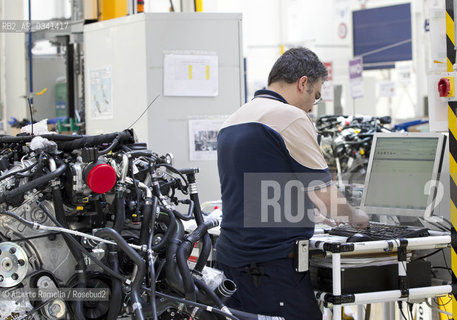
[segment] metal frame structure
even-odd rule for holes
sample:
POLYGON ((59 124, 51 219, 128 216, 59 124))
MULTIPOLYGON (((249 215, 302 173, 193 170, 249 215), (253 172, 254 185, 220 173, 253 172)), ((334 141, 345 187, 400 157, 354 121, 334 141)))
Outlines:
MULTIPOLYGON (((438 296, 448 294, 452 292, 452 285, 445 285, 415 288, 408 288, 406 280, 407 265, 406 260, 406 252, 410 251, 427 249, 444 248, 449 246, 451 242, 451 236, 444 233, 436 232, 429 237, 406 239, 398 239, 352 243, 342 243, 336 240, 342 237, 335 237, 335 240, 328 241, 328 234, 323 238, 316 234, 310 241, 310 249, 323 251, 327 255, 331 255, 332 259, 332 292, 317 292, 317 296, 318 300, 323 302, 325 307, 333 309, 333 320, 342 320, 342 306, 355 305, 359 306, 370 303, 385 303, 384 319, 391 320, 394 309, 391 303, 397 301, 408 301, 438 296), (397 251, 398 265, 398 274, 399 284, 401 289, 395 290, 350 294, 342 294, 341 281, 341 274, 342 268, 341 261, 342 255, 348 254, 383 253, 391 253, 397 251)), ((361 314, 361 308, 359 308, 359 314, 361 314)))

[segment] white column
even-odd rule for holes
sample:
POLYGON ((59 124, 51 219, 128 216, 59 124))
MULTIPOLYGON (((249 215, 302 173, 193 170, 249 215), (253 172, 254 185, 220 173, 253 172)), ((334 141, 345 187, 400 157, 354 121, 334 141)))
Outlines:
MULTIPOLYGON (((27 105, 24 97, 26 93, 26 34, 22 33, 11 33, 1 32, 0 35, 0 99, 4 109, 4 116, 6 121, 15 116, 19 121, 24 118, 28 118, 27 105)), ((24 20, 24 5, 22 1, 18 1, 0 0, 1 20, 24 20)))

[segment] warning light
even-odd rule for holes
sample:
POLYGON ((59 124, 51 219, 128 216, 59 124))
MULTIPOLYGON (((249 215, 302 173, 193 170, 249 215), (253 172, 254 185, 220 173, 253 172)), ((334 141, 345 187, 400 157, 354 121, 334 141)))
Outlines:
POLYGON ((439 80, 438 84, 438 88, 439 96, 442 97, 455 97, 455 82, 454 77, 444 77, 439 80))

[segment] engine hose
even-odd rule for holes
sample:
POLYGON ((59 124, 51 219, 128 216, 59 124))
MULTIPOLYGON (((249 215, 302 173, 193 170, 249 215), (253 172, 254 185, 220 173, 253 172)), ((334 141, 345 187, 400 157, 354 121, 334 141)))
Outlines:
MULTIPOLYGON (((86 289, 86 266, 83 255, 78 249, 72 242, 68 234, 62 234, 63 237, 71 253, 75 259, 77 263, 75 270, 77 274, 78 278, 78 289, 86 289)), ((55 212, 55 218, 63 227, 68 228, 68 225, 63 205, 63 201, 61 192, 60 185, 57 185, 52 187, 52 195, 54 204, 55 212)), ((75 300, 74 305, 76 319, 81 320, 85 319, 84 314, 84 308, 82 300, 75 300)))
POLYGON ((18 173, 18 175, 16 175, 20 178, 30 177, 34 177, 41 172, 45 165, 43 160, 44 158, 44 153, 40 154, 39 158, 36 164, 37 164, 37 166, 34 171, 32 174, 32 172, 28 173, 18 173))
POLYGON ((130 131, 125 131, 121 132, 94 136, 85 136, 81 138, 69 141, 59 142, 58 144, 59 150, 64 151, 71 151, 77 149, 83 148, 84 147, 88 147, 97 146, 104 143, 111 142, 119 135, 119 142, 134 142, 133 136, 130 131))
POLYGON ((152 250, 156 251, 162 249, 167 243, 171 235, 174 231, 176 228, 176 221, 180 221, 175 218, 174 214, 168 211, 166 211, 166 213, 169 218, 169 222, 167 230, 164 235, 161 241, 157 244, 152 246, 151 249, 152 250))
POLYGON ((115 203, 115 211, 116 209, 113 225, 113 229, 120 233, 124 226, 125 222, 125 189, 122 185, 118 185, 116 190, 115 203))
POLYGON ((202 244, 200 252, 199 257, 193 270, 196 273, 200 275, 208 260, 208 258, 211 253, 212 244, 210 235, 207 233, 203 235, 202 240, 202 244))
POLYGON ((143 245, 148 243, 148 239, 149 229, 151 225, 151 220, 154 213, 153 212, 153 208, 158 206, 157 205, 157 199, 155 196, 154 200, 150 198, 146 198, 145 201, 143 208, 142 216, 143 216, 141 224, 140 237, 140 245, 143 245))
MULTIPOLYGON (((205 234, 202 239, 202 249, 200 253, 193 271, 198 274, 201 273, 207 262, 209 256, 211 252, 211 240, 209 234, 205 234)), ((191 192, 190 198, 194 203, 194 216, 198 226, 203 224, 204 220, 199 199, 199 196, 197 192, 191 192)), ((196 184, 195 174, 189 174, 188 177, 189 184, 196 184)))
MULTIPOLYGON (((150 302, 151 307, 153 320, 157 320, 158 310, 156 303, 156 284, 157 278, 160 273, 165 261, 162 261, 157 270, 157 274, 156 275, 155 264, 153 256, 152 244, 154 237, 154 231, 157 206, 158 206, 158 198, 154 197, 152 201, 151 210, 150 208, 149 219, 143 213, 143 221, 142 228, 140 234, 140 239, 142 239, 141 234, 143 231, 143 224, 147 227, 144 229, 149 232, 148 243, 147 242, 148 254, 149 274, 150 286, 151 290, 150 292, 151 304, 150 302), (150 227, 150 233, 149 231, 150 227)), ((142 242, 139 243, 142 244, 142 242)))
MULTIPOLYGON (((167 282, 170 287, 177 292, 182 292, 183 289, 182 278, 177 268, 176 263, 176 255, 179 245, 181 244, 184 237, 184 229, 181 221, 177 220, 175 223, 177 227, 173 227, 174 230, 167 242, 166 253, 165 274, 167 282)), ((168 229, 172 229, 172 225, 170 224, 168 229)))
MULTIPOLYGON (((199 279, 195 279, 195 283, 199 290, 203 293, 211 300, 213 305, 216 305, 217 308, 225 312, 230 313, 229 309, 224 304, 221 300, 215 293, 216 292, 212 291, 204 281, 199 279)), ((195 318, 203 319, 207 319, 207 318, 211 319, 215 318, 210 314, 206 313, 207 311, 204 309, 199 308, 198 310, 195 310, 191 313, 193 314, 195 318)))
MULTIPOLYGON (((33 139, 37 136, 1 136, 0 139, 0 143, 24 143, 29 142, 33 139)), ((83 138, 83 136, 77 135, 68 135, 50 134, 46 134, 44 135, 40 135, 40 136, 49 140, 56 141, 69 141, 78 139, 83 138)))
POLYGON ((371 137, 367 137, 362 140, 358 141, 346 141, 342 144, 349 145, 358 145, 368 142, 369 142, 373 139, 371 137))
POLYGON ((66 164, 61 164, 56 170, 52 172, 33 180, 10 191, 4 192, 0 197, 0 203, 10 200, 17 196, 40 186, 41 186, 58 177, 64 173, 66 168, 66 164))
POLYGON ((0 209, 0 215, 5 215, 10 217, 18 221, 23 224, 32 229, 37 229, 36 225, 32 222, 27 220, 12 212, 7 211, 2 209, 0 209))
POLYGON ((111 145, 106 148, 106 149, 98 151, 98 155, 104 155, 108 153, 114 149, 117 145, 118 144, 120 139, 120 135, 118 134, 111 144, 111 145))
POLYGON ((176 253, 176 260, 178 267, 180 273, 182 278, 184 293, 186 299, 192 301, 196 301, 195 287, 194 280, 187 264, 187 259, 192 249, 191 243, 187 241, 180 245, 176 253))
POLYGON ((142 157, 146 157, 150 158, 150 160, 154 162, 157 161, 158 157, 158 155, 151 151, 145 150, 136 150, 132 151, 128 151, 129 155, 133 158, 142 157))
POLYGON ((192 275, 189 269, 187 264, 187 260, 192 250, 195 243, 202 238, 202 236, 206 234, 207 230, 218 225, 219 221, 215 219, 211 219, 196 228, 179 247, 176 254, 176 259, 179 270, 183 280, 183 285, 186 299, 192 301, 196 301, 195 287, 192 275))
POLYGON ((192 248, 194 244, 201 239, 204 234, 210 229, 219 225, 219 221, 216 219, 212 218, 207 220, 204 223, 199 226, 186 238, 186 242, 189 242, 191 245, 192 248))
POLYGON ((149 277, 151 284, 151 288, 150 295, 151 301, 150 301, 152 312, 153 320, 157 320, 157 311, 156 300, 156 296, 155 291, 156 293, 155 283, 154 278, 155 280, 155 268, 153 255, 151 250, 148 254, 149 273, 149 277))
POLYGON ((237 288, 235 282, 229 279, 224 279, 214 291, 215 294, 219 297, 221 301, 225 304, 228 299, 236 292, 237 288))
MULTIPOLYGON (((122 307, 122 283, 117 279, 112 279, 111 284, 111 291, 110 306, 109 311, 107 315, 107 320, 116 320, 118 317, 122 307)), ((110 246, 109 254, 108 258, 110 266, 114 272, 119 272, 119 265, 118 254, 114 246, 110 246)))
POLYGON ((95 234, 102 237, 107 237, 113 240, 127 255, 134 263, 137 267, 137 271, 131 285, 131 292, 130 294, 132 302, 132 307, 134 311, 135 317, 138 320, 143 320, 145 319, 142 311, 142 307, 140 297, 141 296, 140 292, 143 280, 144 280, 146 271, 146 266, 144 261, 138 253, 132 248, 128 244, 122 237, 120 234, 113 229, 109 228, 105 228, 98 230, 95 234))
POLYGON ((188 214, 186 215, 181 214, 179 211, 173 209, 173 212, 176 217, 182 220, 187 221, 193 219, 194 203, 192 200, 188 199, 184 200, 180 200, 180 203, 186 204, 190 205, 189 206, 188 214))
POLYGON ((225 306, 221 299, 217 295, 203 280, 195 278, 195 283, 198 288, 207 296, 212 300, 213 300, 214 305, 215 305, 220 309, 224 309, 225 306))
POLYGON ((32 169, 33 168, 38 165, 38 162, 35 162, 35 163, 25 168, 15 171, 13 171, 0 177, 0 181, 4 180, 16 174, 22 173, 32 169))

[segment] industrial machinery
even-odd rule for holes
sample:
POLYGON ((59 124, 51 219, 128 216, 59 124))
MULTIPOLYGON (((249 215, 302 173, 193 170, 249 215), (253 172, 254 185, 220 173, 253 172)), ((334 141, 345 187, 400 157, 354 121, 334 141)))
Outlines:
POLYGON ((367 166, 373 137, 376 132, 390 132, 390 130, 384 126, 391 123, 391 119, 389 116, 383 117, 361 116, 357 117, 340 115, 328 115, 319 118, 316 123, 317 130, 321 136, 321 148, 329 167, 329 171, 337 176, 338 180, 343 181, 349 184, 356 183, 364 183, 367 166))
POLYGON ((237 288, 231 280, 224 278, 223 272, 205 266, 212 247, 208 230, 219 222, 210 218, 205 219, 200 208, 196 179, 197 169, 176 170, 173 166, 171 155, 160 156, 146 149, 146 143, 135 143, 131 129, 126 131, 95 136, 34 135, 0 136, 0 296, 0 319, 116 319, 120 318, 149 319, 257 319, 258 315, 251 315, 227 308, 223 303, 237 288), (189 264, 187 258, 198 241, 201 249, 199 257, 194 265, 189 264), (196 229, 189 234, 185 234, 182 221, 196 220, 196 229))

